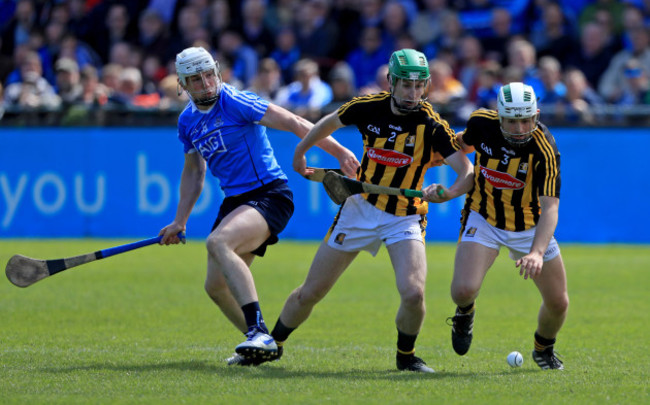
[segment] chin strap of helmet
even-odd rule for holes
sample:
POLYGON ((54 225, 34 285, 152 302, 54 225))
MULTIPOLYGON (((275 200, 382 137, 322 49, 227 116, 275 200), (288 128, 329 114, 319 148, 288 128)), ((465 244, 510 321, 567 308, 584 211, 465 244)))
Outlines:
POLYGON ((517 134, 506 131, 500 123, 500 129, 503 135, 507 142, 514 146, 524 146, 532 140, 532 135, 538 127, 538 117, 536 114, 535 119, 535 125, 529 132, 517 134), (517 136, 526 136, 522 139, 513 138, 517 136))

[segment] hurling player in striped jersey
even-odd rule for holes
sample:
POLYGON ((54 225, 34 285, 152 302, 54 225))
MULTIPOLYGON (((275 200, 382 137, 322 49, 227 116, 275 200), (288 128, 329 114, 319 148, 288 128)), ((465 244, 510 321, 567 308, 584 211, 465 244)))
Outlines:
MULTIPOLYGON (((228 359, 228 364, 253 365, 276 358, 278 354, 277 346, 264 323, 250 266, 256 256, 263 256, 268 245, 275 244, 294 211, 293 195, 287 184, 287 177, 276 161, 265 127, 292 132, 302 139, 314 124, 249 92, 241 92, 221 80, 219 66, 205 48, 193 47, 184 50, 175 57, 179 86, 189 95, 190 101, 178 118, 178 136, 185 154, 185 161, 181 177, 180 198, 174 220, 159 232, 163 237, 161 244, 179 244, 178 232, 184 231, 191 212, 201 193, 207 168, 218 179, 225 196, 207 241, 208 259, 205 291, 237 329, 246 335, 246 340, 235 348, 236 354, 228 359)), ((359 164, 353 153, 329 136, 317 145, 337 158, 344 173, 354 175, 359 164)))
POLYGON ((448 320, 452 322, 452 345, 457 354, 464 355, 469 349, 472 341, 476 299, 485 276, 499 254, 500 247, 507 248, 521 276, 534 282, 542 297, 534 339, 533 359, 543 369, 564 369, 563 364, 554 353, 554 343, 567 315, 569 302, 565 269, 559 247, 554 235, 558 219, 560 188, 560 156, 554 139, 546 126, 538 121, 539 112, 533 87, 517 82, 501 86, 497 99, 497 110, 477 109, 470 117, 465 130, 457 135, 466 152, 475 151, 474 184, 466 196, 461 222, 460 240, 457 247, 451 291, 452 298, 457 307, 455 315, 448 320))
MULTIPOLYGON (((328 292, 361 251, 375 255, 384 244, 390 257, 400 301, 395 320, 397 332, 396 365, 399 370, 427 373, 435 372, 421 358, 415 355, 415 344, 426 314, 425 291, 427 264, 424 242, 429 202, 441 203, 466 193, 472 185, 472 165, 458 144, 455 133, 424 98, 427 93, 430 76, 428 62, 424 54, 412 49, 403 49, 392 53, 389 62, 389 74, 390 91, 354 98, 316 123, 313 129, 297 146, 294 155, 294 169, 302 174, 307 174, 305 151, 341 127, 355 125, 362 137, 365 148, 358 177, 359 181, 385 186, 423 190, 424 198, 370 194, 353 195, 344 202, 313 260, 305 281, 288 298, 272 333, 281 348, 289 334, 308 318, 313 308, 328 292), (458 176, 448 188, 439 184, 423 185, 425 173, 432 167, 440 165, 444 160, 458 176)), ((375 314, 367 314, 380 323, 384 318, 375 314)))

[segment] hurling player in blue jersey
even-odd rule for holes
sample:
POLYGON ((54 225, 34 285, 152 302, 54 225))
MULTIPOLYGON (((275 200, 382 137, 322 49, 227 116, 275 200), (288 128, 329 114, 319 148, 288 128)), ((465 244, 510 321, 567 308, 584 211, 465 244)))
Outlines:
MULTIPOLYGON (((208 260, 205 290, 229 320, 246 336, 246 340, 235 348, 236 353, 227 360, 229 364, 248 365, 270 360, 277 356, 277 346, 264 323, 250 266, 256 256, 263 256, 267 246, 277 242, 279 233, 284 229, 294 211, 293 196, 287 184, 287 178, 275 159, 265 127, 292 132, 302 139, 314 124, 249 92, 241 92, 221 81, 219 65, 203 47, 190 47, 176 56, 176 69, 180 87, 190 96, 190 102, 180 115, 178 122, 178 136, 184 148, 185 160, 181 178, 180 199, 174 220, 160 231, 161 244, 176 244, 181 241, 176 235, 185 229, 188 218, 201 193, 207 166, 212 174, 219 179, 225 197, 211 232, 207 239, 208 260)), ((344 173, 353 177, 359 164, 353 153, 329 137, 318 145, 337 158, 344 173)))

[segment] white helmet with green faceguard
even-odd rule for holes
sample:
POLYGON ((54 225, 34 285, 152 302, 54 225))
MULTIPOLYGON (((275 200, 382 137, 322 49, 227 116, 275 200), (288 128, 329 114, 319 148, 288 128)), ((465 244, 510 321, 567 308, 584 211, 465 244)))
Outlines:
POLYGON ((497 101, 497 109, 502 133, 507 141, 514 146, 522 146, 527 144, 532 138, 532 134, 537 128, 538 113, 536 96, 532 87, 519 82, 515 82, 504 85, 500 88, 497 101), (505 130, 503 123, 504 119, 524 120, 528 119, 532 119, 533 124, 530 130, 520 133, 515 133, 505 130))

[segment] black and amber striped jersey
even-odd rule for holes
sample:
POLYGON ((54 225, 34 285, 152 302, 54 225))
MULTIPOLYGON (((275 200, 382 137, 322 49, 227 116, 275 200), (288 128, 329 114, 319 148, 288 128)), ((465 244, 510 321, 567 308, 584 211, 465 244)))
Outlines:
POLYGON ((465 143, 474 147, 476 152, 474 166, 474 186, 467 194, 461 222, 463 229, 469 210, 475 211, 484 217, 488 223, 500 229, 511 231, 521 231, 532 228, 537 224, 541 212, 539 200, 539 196, 560 197, 560 156, 554 139, 546 126, 540 123, 533 133, 531 141, 522 147, 514 147, 507 142, 502 134, 497 111, 480 109, 472 112, 462 138, 465 143))
MULTIPOLYGON (((363 136, 364 150, 360 170, 357 176, 360 181, 383 186, 421 190, 425 173, 430 167, 441 165, 444 159, 460 149, 455 133, 428 102, 421 102, 419 110, 403 115, 396 115, 391 110, 391 97, 388 91, 376 94, 354 98, 339 108, 338 117, 344 125, 355 125, 363 136)), ((428 204, 419 198, 411 198, 403 196, 391 196, 372 194, 363 194, 365 199, 379 209, 398 216, 427 213, 428 204)))

